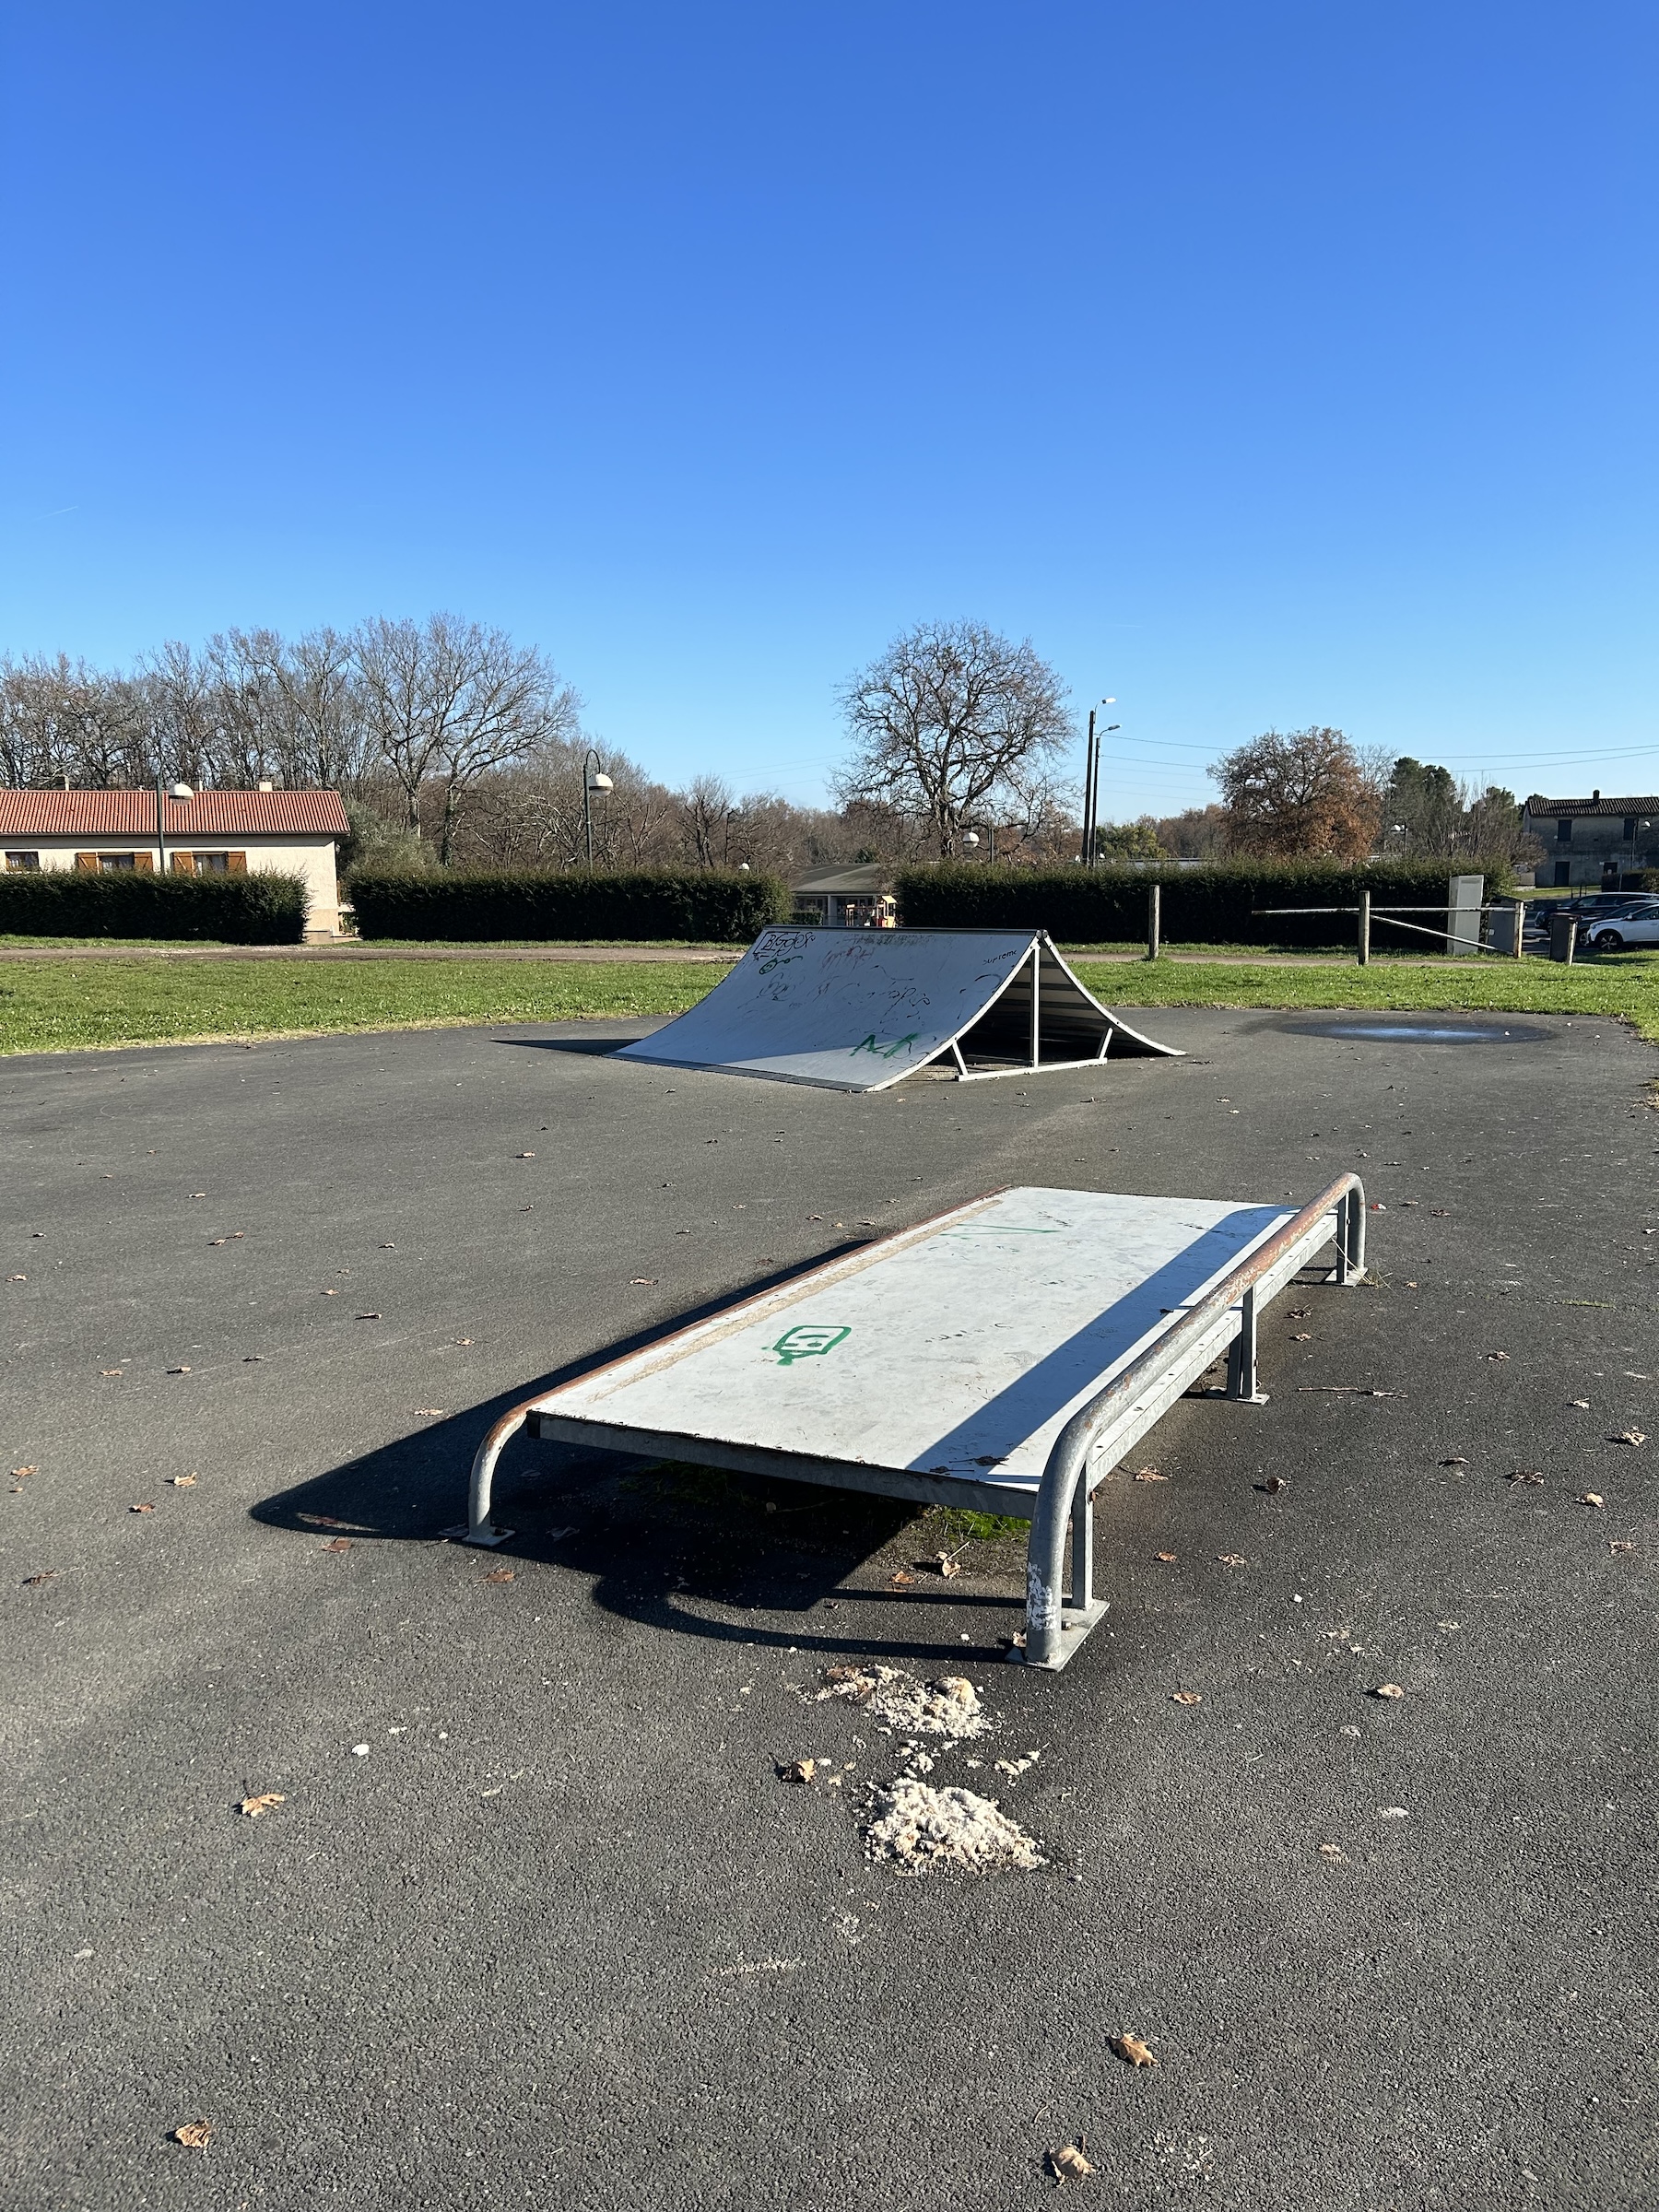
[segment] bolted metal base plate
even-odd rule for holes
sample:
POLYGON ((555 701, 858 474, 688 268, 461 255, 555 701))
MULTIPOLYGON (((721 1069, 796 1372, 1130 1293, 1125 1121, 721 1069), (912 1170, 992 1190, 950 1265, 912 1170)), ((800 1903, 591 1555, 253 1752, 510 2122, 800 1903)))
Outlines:
POLYGON ((1049 1664, 1030 1660, 1025 1651, 1018 1647, 1011 1649, 1006 1656, 1013 1663, 1039 1666, 1041 1671, 1060 1671, 1067 1665, 1091 1631, 1107 1614, 1109 1606, 1106 1601, 1098 1601, 1083 1610, 1064 1606, 1062 1613, 1062 1642, 1059 1658, 1049 1664))
POLYGON ((457 1524, 440 1533, 443 1537, 478 1547, 495 1547, 510 1539, 516 1532, 490 1524, 484 1524, 475 1530, 465 1524, 457 1524))

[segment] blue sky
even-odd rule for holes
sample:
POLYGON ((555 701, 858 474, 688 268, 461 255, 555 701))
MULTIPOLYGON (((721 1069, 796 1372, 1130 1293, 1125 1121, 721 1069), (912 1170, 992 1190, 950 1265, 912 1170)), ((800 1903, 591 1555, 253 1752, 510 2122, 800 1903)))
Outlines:
POLYGON ((967 616, 1034 641, 1087 704, 1119 697, 1101 806, 1113 818, 1206 800, 1205 763, 1262 728, 1319 723, 1525 791, 1655 788, 1655 15, 1644 5, 715 5, 100 6, 62 1, 11 13, 0 59, 5 257, 0 357, 0 646, 124 660, 167 637, 451 608, 543 644, 586 699, 592 728, 670 781, 705 768, 810 801, 841 751, 834 687, 913 620, 967 616))

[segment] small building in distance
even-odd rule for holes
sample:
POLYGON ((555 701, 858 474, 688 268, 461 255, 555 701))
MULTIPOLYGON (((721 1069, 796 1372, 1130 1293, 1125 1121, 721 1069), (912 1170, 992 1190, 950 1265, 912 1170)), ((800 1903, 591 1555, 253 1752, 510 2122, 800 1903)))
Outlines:
POLYGON ((1534 794, 1524 801, 1522 826, 1546 846, 1546 858, 1537 865, 1535 879, 1539 886, 1594 888, 1606 889, 1640 888, 1642 870, 1659 867, 1659 795, 1605 797, 1595 789, 1588 798, 1559 799, 1534 794))
POLYGON ((897 904, 893 890, 894 868, 888 863, 831 865, 806 872, 791 887, 797 916, 826 927, 856 928, 893 928, 897 921, 897 904))
POLYGON ((0 846, 6 870, 163 871, 178 875, 277 872, 303 877, 308 889, 307 937, 321 938, 339 934, 336 842, 350 833, 340 793, 330 790, 278 790, 264 783, 256 789, 196 792, 182 799, 153 789, 0 789, 0 846))

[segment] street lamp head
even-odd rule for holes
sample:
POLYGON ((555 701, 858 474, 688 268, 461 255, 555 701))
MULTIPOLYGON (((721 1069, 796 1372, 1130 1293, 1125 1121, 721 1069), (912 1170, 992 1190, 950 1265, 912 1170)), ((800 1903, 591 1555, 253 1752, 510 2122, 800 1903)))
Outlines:
POLYGON ((1110 725, 1106 725, 1106 734, 1110 734, 1111 732, 1120 730, 1122 725, 1118 724, 1114 724, 1110 725))
POLYGON ((600 792, 608 792, 614 788, 613 779, 601 771, 594 771, 587 777, 587 788, 592 791, 600 792))

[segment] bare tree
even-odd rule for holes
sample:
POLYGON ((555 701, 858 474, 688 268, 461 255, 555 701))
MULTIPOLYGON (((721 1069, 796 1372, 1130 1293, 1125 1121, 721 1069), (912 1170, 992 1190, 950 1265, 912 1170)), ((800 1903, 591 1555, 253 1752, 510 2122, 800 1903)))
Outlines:
POLYGON ((731 787, 719 776, 705 773, 696 779, 680 799, 682 832, 688 850, 699 865, 707 868, 724 865, 729 847, 730 821, 735 803, 731 787))
POLYGON ((954 853, 965 827, 1006 797, 1018 806, 1013 779, 1051 762, 1075 735, 1062 682, 1027 642, 1017 645, 975 623, 920 625, 898 638, 877 660, 849 682, 839 696, 856 754, 837 783, 843 803, 882 802, 920 818, 941 858, 954 853))
POLYGON ((156 770, 148 707, 141 690, 129 677, 100 672, 60 654, 0 659, 0 767, 8 783, 23 786, 60 782, 100 787, 132 786, 148 781, 156 770))
POLYGON ((1228 812, 1227 841, 1230 852, 1281 858, 1364 859, 1373 850, 1380 813, 1374 781, 1344 733, 1330 727, 1312 727, 1286 735, 1269 731, 1223 757, 1207 771, 1221 786, 1228 812))
POLYGON ((377 747, 403 796, 409 830, 419 835, 421 789, 430 781, 441 790, 440 860, 451 858, 461 801, 482 775, 524 758, 538 742, 573 734, 579 725, 580 701, 538 650, 516 647, 505 632, 436 613, 422 625, 381 618, 360 626, 353 644, 377 747))

